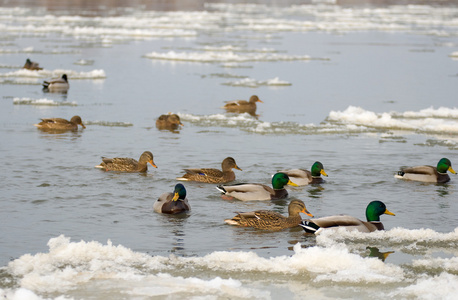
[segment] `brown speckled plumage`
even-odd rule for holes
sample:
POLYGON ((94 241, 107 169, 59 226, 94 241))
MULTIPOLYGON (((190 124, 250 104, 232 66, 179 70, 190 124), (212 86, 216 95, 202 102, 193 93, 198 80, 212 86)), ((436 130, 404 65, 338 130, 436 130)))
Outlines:
POLYGON ((299 213, 303 213, 313 217, 307 209, 303 201, 299 200, 292 200, 288 207, 289 216, 286 217, 277 212, 266 210, 261 210, 243 213, 239 213, 231 219, 226 219, 225 222, 231 225, 250 227, 267 230, 279 230, 298 226, 302 219, 299 213))
POLYGON ((75 130, 79 129, 77 125, 81 125, 84 128, 86 128, 82 121, 81 117, 77 116, 73 116, 70 121, 60 118, 51 118, 41 119, 42 121, 37 124, 33 124, 38 128, 44 130, 57 130, 55 131, 63 130, 61 131, 70 130, 75 130))
POLYGON ((244 100, 228 101, 226 103, 223 107, 225 109, 229 112, 246 113, 255 114, 257 108, 256 103, 257 102, 263 102, 256 95, 252 95, 254 96, 251 96, 249 101, 244 100))
POLYGON ((180 118, 177 114, 173 114, 169 113, 168 115, 164 114, 159 117, 156 121, 156 127, 161 130, 171 130, 171 131, 179 129, 183 125, 181 122, 180 118))
POLYGON ((232 157, 228 157, 223 160, 222 165, 222 171, 217 169, 210 168, 190 169, 183 169, 186 173, 181 177, 175 178, 178 180, 191 181, 195 181, 209 183, 226 183, 235 180, 235 173, 231 170, 234 168, 238 170, 242 170, 237 165, 235 161, 232 157))
POLYGON ((99 165, 95 167, 98 168, 104 169, 107 171, 130 172, 147 172, 147 163, 150 163, 153 167, 157 168, 153 160, 153 154, 149 151, 145 151, 140 157, 139 161, 132 158, 108 158, 104 157, 102 158, 103 162, 99 165))

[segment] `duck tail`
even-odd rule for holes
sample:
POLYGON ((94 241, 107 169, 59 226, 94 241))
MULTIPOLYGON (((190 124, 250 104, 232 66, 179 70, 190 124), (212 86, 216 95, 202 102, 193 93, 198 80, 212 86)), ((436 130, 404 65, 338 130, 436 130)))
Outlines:
POLYGON ((216 189, 220 191, 221 193, 226 194, 227 192, 222 185, 218 185, 220 186, 216 186, 216 189))
POLYGON ((405 174, 405 172, 401 171, 399 171, 393 176, 398 179, 403 179, 405 174))
POLYGON ((316 233, 320 227, 316 224, 309 220, 303 220, 299 225, 303 228, 305 232, 310 233, 316 233))

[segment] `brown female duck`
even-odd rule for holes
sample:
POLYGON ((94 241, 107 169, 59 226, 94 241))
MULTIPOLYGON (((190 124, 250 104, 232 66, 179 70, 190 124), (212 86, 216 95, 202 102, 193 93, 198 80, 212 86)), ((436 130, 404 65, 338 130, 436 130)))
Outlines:
POLYGON ((232 157, 228 157, 223 160, 222 165, 222 171, 217 169, 208 168, 183 169, 187 173, 180 177, 176 178, 177 180, 190 181, 195 181, 209 183, 226 183, 235 180, 235 173, 231 170, 234 168, 238 170, 243 171, 237 165, 235 161, 232 157))
POLYGON ((303 213, 309 216, 314 217, 307 209, 303 201, 299 200, 292 200, 288 207, 288 217, 286 217, 277 212, 266 210, 261 210, 243 213, 239 213, 231 219, 226 219, 225 222, 231 225, 250 227, 267 230, 279 230, 298 226, 302 219, 299 213, 303 213))
POLYGON ((229 112, 244 113, 248 113, 252 115, 254 115, 257 109, 256 102, 263 102, 256 95, 252 95, 254 96, 251 96, 249 101, 243 100, 230 101, 226 101, 226 104, 222 107, 225 109, 229 112))
POLYGON ((86 128, 84 124, 83 125, 82 120, 80 116, 73 116, 70 121, 60 118, 50 118, 40 119, 43 120, 39 123, 33 125, 40 129, 45 130, 65 131, 68 130, 76 130, 78 129, 78 125, 80 125, 84 128, 86 128))
POLYGON ((160 130, 171 130, 171 131, 179 129, 179 128, 184 125, 181 123, 180 117, 176 114, 172 114, 170 113, 166 115, 165 114, 161 115, 156 121, 156 127, 160 130))
POLYGON ((31 61, 28 57, 26 60, 26 62, 23 67, 24 69, 33 70, 41 70, 44 68, 39 67, 39 63, 31 61))
POLYGON ((153 155, 150 151, 146 151, 140 156, 139 161, 132 158, 110 158, 102 157, 103 162, 95 167, 98 168, 105 169, 105 171, 132 172, 147 172, 147 163, 150 163, 153 167, 157 168, 153 160, 153 155))

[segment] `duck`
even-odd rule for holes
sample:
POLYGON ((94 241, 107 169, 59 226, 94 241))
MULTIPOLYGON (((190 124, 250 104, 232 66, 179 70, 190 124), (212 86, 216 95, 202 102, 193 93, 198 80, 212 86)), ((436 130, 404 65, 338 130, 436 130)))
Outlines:
POLYGON ((372 232, 380 230, 384 230, 384 226, 379 217, 384 214, 395 216, 395 214, 389 211, 384 203, 380 201, 372 201, 367 205, 366 212, 366 222, 352 216, 346 215, 336 215, 313 219, 303 220, 299 225, 304 229, 306 233, 310 233, 319 234, 323 229, 338 228, 344 228, 351 231, 367 232, 372 232))
POLYGON ((451 162, 448 158, 441 158, 435 167, 427 165, 421 166, 409 167, 401 168, 394 177, 400 179, 410 180, 424 182, 441 183, 445 183, 451 180, 447 172, 448 171, 453 174, 456 174, 452 167, 451 162))
POLYGON ((231 169, 236 169, 242 171, 242 169, 238 167, 235 160, 231 157, 226 157, 222 162, 222 171, 217 169, 209 168, 205 168, 183 169, 186 173, 181 177, 177 177, 176 180, 187 181, 194 181, 208 183, 227 183, 235 180, 235 174, 231 169))
POLYGON ((156 121, 156 127, 160 130, 172 130, 170 131, 177 130, 181 126, 185 126, 181 123, 180 118, 177 114, 173 114, 169 113, 170 114, 164 114, 159 117, 156 121))
POLYGON ((76 130, 78 129, 78 125, 82 125, 82 129, 87 127, 83 124, 81 117, 77 115, 75 115, 69 121, 65 119, 61 118, 45 118, 40 120, 42 121, 37 124, 33 124, 38 128, 44 130, 52 130, 61 131, 72 130, 76 130))
POLYGON ((153 167, 157 168, 157 167, 153 160, 153 154, 149 151, 143 152, 138 161, 132 158, 112 158, 102 157, 102 163, 94 167, 103 169, 106 171, 131 172, 147 172, 147 163, 150 163, 153 167))
POLYGON ((306 208, 305 203, 301 200, 292 200, 288 206, 288 218, 279 213, 268 210, 260 210, 249 212, 241 212, 239 213, 231 219, 226 219, 224 220, 227 224, 239 226, 250 227, 266 230, 281 230, 298 226, 302 219, 299 213, 303 213, 311 217, 314 217, 306 208))
POLYGON ((288 193, 284 185, 298 186, 290 180, 287 174, 280 172, 275 174, 272 178, 272 188, 268 186, 262 184, 256 183, 242 183, 231 185, 220 185, 215 188, 226 196, 226 199, 230 199, 234 198, 242 201, 265 200, 270 200, 283 199, 287 197, 288 193))
POLYGON ((257 95, 254 95, 250 97, 249 101, 243 100, 228 101, 224 102, 226 103, 222 108, 226 109, 229 112, 244 113, 248 113, 252 115, 254 115, 256 111, 257 107, 256 102, 260 102, 263 103, 263 101, 261 101, 257 95))
POLYGON ((43 82, 43 89, 44 91, 55 92, 64 92, 68 91, 69 87, 68 79, 66 74, 63 74, 61 78, 43 82))
POLYGON ((153 206, 153 210, 158 213, 171 214, 177 214, 190 211, 191 209, 187 198, 186 197, 186 190, 183 184, 180 183, 176 184, 172 193, 168 192, 162 194, 156 201, 153 206))
POLYGON ((23 67, 24 69, 33 70, 41 70, 44 68, 39 67, 39 63, 31 61, 28 57, 26 60, 26 62, 23 67))
POLYGON ((323 164, 317 160, 312 166, 310 171, 303 169, 294 169, 278 171, 284 173, 289 176, 290 180, 299 186, 303 186, 311 184, 318 184, 326 182, 321 176, 322 175, 327 177, 328 176, 324 169, 323 164))

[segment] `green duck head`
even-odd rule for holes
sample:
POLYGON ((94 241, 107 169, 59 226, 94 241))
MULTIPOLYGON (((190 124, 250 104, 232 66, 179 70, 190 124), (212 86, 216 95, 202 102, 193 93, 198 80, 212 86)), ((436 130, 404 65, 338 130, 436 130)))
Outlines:
POLYGON ((299 186, 291 181, 290 180, 287 174, 283 173, 279 172, 281 173, 276 173, 272 178, 272 185, 274 189, 283 189, 285 185, 297 186, 299 186))
POLYGON ((366 217, 368 222, 379 221, 380 221, 380 215, 385 214, 391 215, 394 216, 395 214, 387 210, 386 206, 383 202, 379 201, 373 201, 368 204, 368 205, 366 209, 366 217))
POLYGON ((446 158, 443 158, 438 162, 437 167, 437 171, 440 173, 447 173, 447 171, 449 171, 454 174, 456 174, 456 173, 453 169, 451 165, 451 161, 450 160, 446 158))
POLYGON ((174 189, 174 195, 172 199, 174 201, 180 200, 184 200, 186 197, 186 190, 183 184, 179 183, 178 185, 177 183, 174 189))
POLYGON ((324 170, 324 168, 321 162, 318 161, 314 163, 311 168, 311 175, 314 177, 320 177, 320 174, 326 176, 328 176, 324 170))

